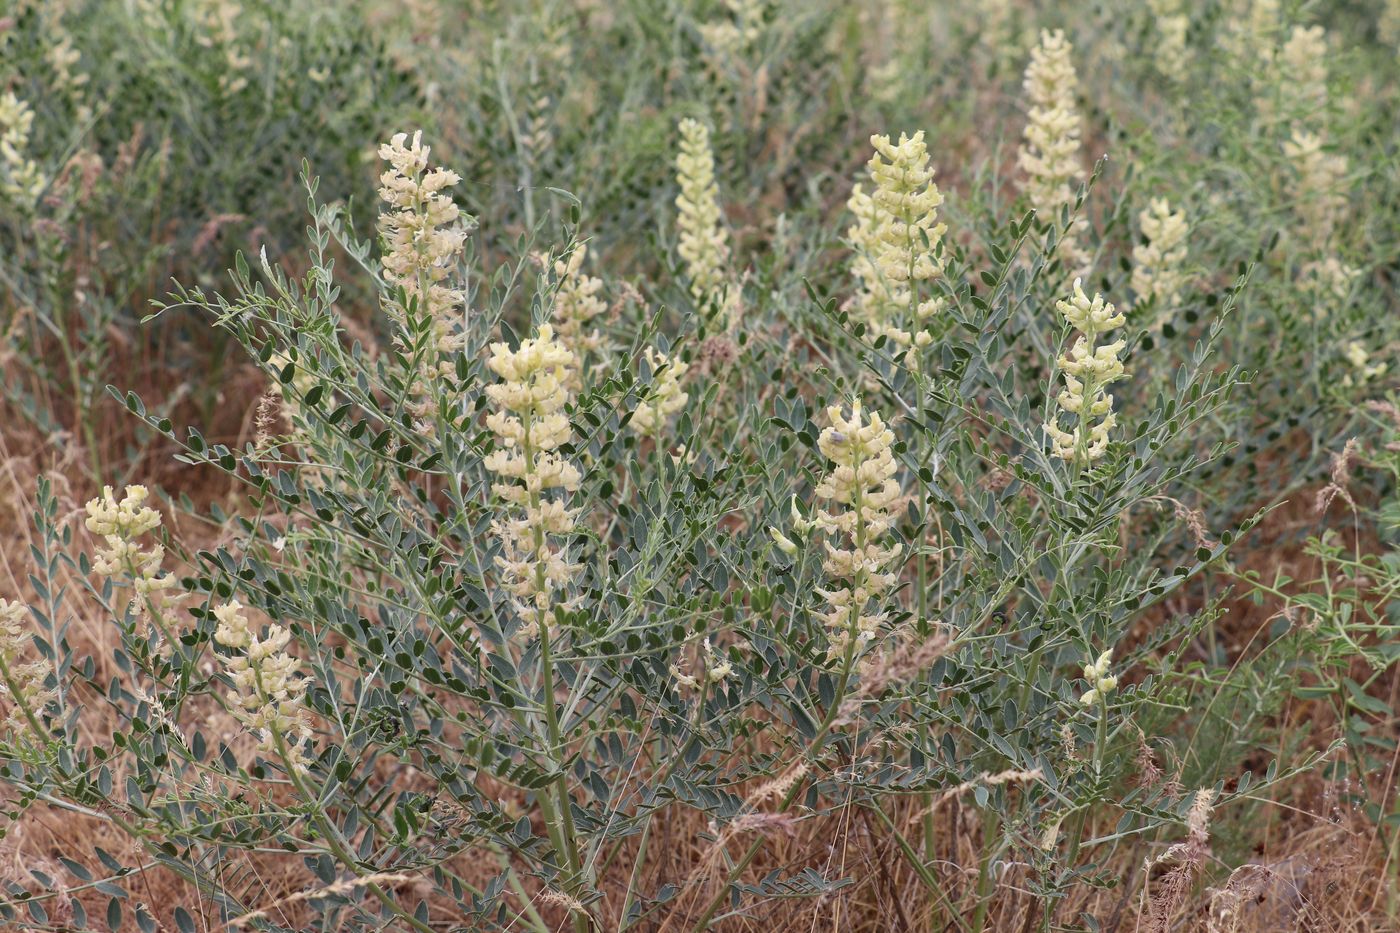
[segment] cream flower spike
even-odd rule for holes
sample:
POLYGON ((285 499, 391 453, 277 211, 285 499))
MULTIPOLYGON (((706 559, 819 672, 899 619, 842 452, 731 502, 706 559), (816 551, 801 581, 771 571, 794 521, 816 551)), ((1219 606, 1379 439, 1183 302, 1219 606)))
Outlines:
POLYGON ((1112 410, 1112 397, 1104 390, 1111 384, 1126 377, 1127 373, 1118 357, 1126 344, 1122 340, 1096 346, 1097 337, 1124 324, 1126 318, 1097 293, 1091 301, 1083 290, 1081 280, 1076 279, 1072 298, 1057 302, 1057 308, 1068 323, 1081 333, 1067 353, 1057 360, 1066 385, 1055 399, 1061 412, 1074 416, 1076 423, 1072 431, 1062 430, 1055 415, 1043 426, 1052 443, 1052 453, 1059 458, 1084 466, 1101 457, 1107 450, 1110 432, 1116 425, 1116 417, 1112 410))
MULTIPOLYGON (((1039 45, 1034 49, 1022 83, 1028 102, 1028 119, 1017 162, 1026 176, 1025 192, 1043 224, 1059 225, 1061 209, 1073 206, 1077 196, 1077 183, 1085 174, 1080 162, 1081 122, 1075 99, 1078 81, 1072 59, 1073 49, 1061 30, 1041 32, 1039 45)), ((1057 248, 1065 266, 1079 276, 1086 275, 1090 258, 1078 241, 1077 232, 1072 228, 1063 232, 1057 248)))
POLYGON ((1133 248, 1134 265, 1130 285, 1140 301, 1155 300, 1161 321, 1161 313, 1174 307, 1185 284, 1185 275, 1182 269, 1187 255, 1186 238, 1189 230, 1185 212, 1172 210, 1167 200, 1154 198, 1139 215, 1139 224, 1145 241, 1133 248))
POLYGON ((875 152, 867 164, 875 189, 868 197, 858 185, 847 203, 857 220, 847 233, 858 254, 851 269, 862 282, 863 291, 855 304, 875 330, 906 346, 915 341, 911 331, 943 309, 945 302, 923 290, 916 303, 914 297, 921 284, 942 276, 944 266, 936 253, 947 227, 938 222, 937 210, 944 200, 933 179, 923 130, 910 137, 902 133, 897 144, 884 134, 870 137, 875 152))
POLYGON ((557 451, 572 438, 572 428, 565 411, 576 362, 575 355, 559 342, 551 325, 542 324, 535 337, 524 340, 514 352, 505 343, 492 343, 488 366, 502 381, 486 387, 487 396, 497 407, 486 418, 487 427, 498 437, 497 449, 485 458, 484 467, 498 477, 491 490, 508 506, 491 526, 503 552, 495 560, 517 615, 530 622, 543 634, 555 608, 568 608, 572 602, 557 597, 574 579, 580 567, 570 562, 557 539, 573 532, 577 511, 566 508, 561 498, 548 498, 551 489, 563 495, 577 490, 581 478, 578 469, 557 451))
MULTIPOLYGON (((728 281, 729 247, 722 221, 709 129, 697 120, 686 118, 679 123, 681 141, 676 166, 680 192, 676 199, 679 240, 677 250, 685 264, 690 283, 690 294, 697 304, 706 305, 718 300, 724 292, 728 281)), ((729 304, 724 310, 729 319, 725 322, 731 329, 737 323, 733 318, 736 296, 730 288, 729 304)))
POLYGON ((828 629, 828 662, 852 659, 878 635, 887 615, 878 604, 895 583, 898 575, 888 568, 902 550, 900 543, 882 544, 895 522, 892 509, 901 495, 893 452, 894 435, 876 412, 865 417, 860 400, 854 400, 847 416, 838 405, 828 409, 830 424, 819 436, 818 447, 834 465, 815 489, 815 497, 831 504, 830 508, 815 508, 812 523, 825 534, 823 572, 838 586, 816 590, 826 602, 827 610, 818 614, 828 629))
MULTIPOLYGON (((382 261, 385 280, 403 290, 406 301, 431 320, 433 357, 424 361, 423 383, 430 383, 434 374, 450 375, 454 368, 453 356, 465 346, 460 323, 466 296, 452 279, 462 255, 471 218, 463 216, 446 191, 461 180, 456 173, 441 167, 429 170, 430 148, 423 145, 420 130, 410 139, 406 133, 397 133, 377 151, 389 167, 380 177, 379 195, 388 207, 378 218, 385 251, 382 261)), ((435 401, 422 383, 412 407, 422 431, 431 432, 435 401)), ((407 308, 394 305, 389 311, 401 327, 407 322, 407 308)))

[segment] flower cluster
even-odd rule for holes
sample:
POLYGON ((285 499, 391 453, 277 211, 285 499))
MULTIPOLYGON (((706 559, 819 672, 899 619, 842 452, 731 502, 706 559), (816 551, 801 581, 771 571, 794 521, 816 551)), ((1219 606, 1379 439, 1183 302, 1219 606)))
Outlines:
POLYGON ((1150 0, 1149 5, 1155 19, 1157 39, 1155 49, 1155 64, 1159 73, 1172 80, 1181 80, 1186 76, 1189 59, 1187 40, 1191 17, 1184 11, 1180 0, 1150 0))
POLYGON ((576 392, 581 386, 581 365, 587 354, 598 350, 603 342, 597 329, 589 330, 590 324, 606 309, 606 305, 598 295, 603 285, 602 279, 584 274, 582 266, 587 254, 587 245, 579 244, 569 254, 567 258, 554 260, 553 269, 558 282, 551 319, 560 342, 573 353, 579 367, 570 372, 573 377, 570 389, 576 392))
MULTIPOLYGON (((680 191, 675 202, 679 212, 677 223, 679 236, 678 253, 686 265, 692 298, 699 304, 708 304, 719 299, 725 286, 725 271, 729 258, 728 238, 722 225, 709 131, 705 125, 693 119, 683 119, 678 126, 682 141, 676 163, 680 191)), ((736 322, 730 319, 727 324, 731 326, 736 322)), ((732 308, 726 308, 726 313, 732 313, 732 308)))
POLYGON ((1372 364, 1370 360, 1370 354, 1365 345, 1359 341, 1350 341, 1345 346, 1344 355, 1354 370, 1354 374, 1343 375, 1342 384, 1349 387, 1355 384, 1363 384, 1381 376, 1388 370, 1388 364, 1384 362, 1372 364))
POLYGON ((871 195, 859 183, 854 186, 846 205, 856 221, 847 228, 847 240, 854 253, 851 264, 851 271, 861 284, 861 292, 850 301, 849 308, 856 311, 867 322, 878 329, 890 317, 893 301, 888 282, 880 272, 876 261, 880 248, 878 233, 883 225, 883 213, 871 195))
POLYGON ((1105 651, 1094 660, 1085 665, 1083 674, 1090 687, 1080 698, 1080 702, 1087 707, 1091 707, 1103 700, 1117 688, 1117 677, 1109 674, 1112 654, 1112 649, 1105 651))
POLYGON ((84 88, 89 82, 90 76, 80 71, 75 72, 75 68, 81 61, 81 54, 74 46, 71 36, 56 23, 51 45, 45 57, 53 72, 53 84, 55 89, 66 93, 74 108, 74 119, 80 124, 87 123, 93 112, 87 102, 84 88))
POLYGON ((1187 254, 1186 241, 1188 225, 1184 211, 1172 211, 1167 199, 1154 198, 1139 215, 1139 222, 1144 242, 1135 246, 1132 253, 1134 266, 1131 278, 1131 287, 1140 301, 1155 300, 1159 313, 1174 306, 1186 281, 1182 268, 1187 254))
POLYGON ((1123 324, 1126 318, 1097 294, 1090 301, 1077 278, 1072 299, 1057 301, 1057 308, 1072 327, 1080 333, 1069 352, 1057 360, 1066 384, 1055 400, 1062 411, 1076 416, 1077 421, 1073 431, 1065 431, 1058 425, 1058 416, 1053 417, 1043 425, 1057 457, 1084 465, 1102 456, 1107 448, 1110 432, 1117 422, 1112 408, 1113 398, 1105 390, 1112 383, 1127 376, 1118 355, 1126 344, 1121 340, 1101 345, 1095 344, 1099 336, 1123 324))
POLYGON ((262 751, 271 754, 282 754, 291 768, 304 772, 308 765, 312 731, 304 700, 308 680, 298 675, 298 660, 284 651, 292 637, 289 628, 274 624, 269 625, 265 636, 260 637, 251 630, 239 602, 235 600, 213 610, 217 625, 214 635, 215 642, 238 653, 227 658, 227 670, 236 690, 234 714, 250 729, 258 734, 262 751))
POLYGON ((1298 128, 1284 145, 1284 153, 1293 165, 1297 175, 1296 205, 1301 218, 1306 225, 1308 239, 1320 243, 1326 243, 1331 237, 1346 207, 1345 178, 1348 172, 1348 161, 1344 155, 1326 151, 1321 136, 1298 128))
POLYGON ((199 31, 195 38, 199 45, 211 49, 217 48, 224 53, 224 67, 220 74, 220 85, 225 94, 235 95, 248 86, 247 72, 253 64, 253 59, 242 46, 237 26, 243 11, 240 5, 230 0, 204 0, 194 8, 199 31))
MULTIPOLYGON (((458 312, 465 300, 465 293, 447 282, 463 251, 467 230, 459 221, 462 216, 454 201, 443 192, 460 181, 458 174, 441 167, 429 170, 430 147, 423 146, 420 130, 410 139, 401 132, 379 148, 379 156, 391 166, 381 176, 380 198, 392 208, 378 216, 385 249, 383 264, 386 281, 403 289, 406 300, 430 319, 438 365, 443 372, 450 372, 453 364, 445 358, 460 350, 464 342, 458 326, 458 312)), ((395 310, 402 324, 406 319, 406 308, 395 310)))
POLYGON ((487 427, 498 437, 498 448, 484 459, 485 468, 499 477, 492 487, 494 493, 512 508, 491 526, 503 549, 496 562, 519 616, 533 619, 542 635, 552 609, 569 605, 556 599, 556 593, 568 585, 579 569, 551 539, 571 533, 577 512, 566 508, 562 500, 547 498, 548 491, 576 492, 581 478, 578 469, 558 452, 558 448, 571 439, 572 429, 564 409, 569 397, 568 386, 577 362, 572 352, 558 341, 550 324, 541 325, 536 337, 524 340, 514 352, 505 343, 492 343, 488 366, 502 381, 485 389, 497 409, 487 417, 487 427))
MULTIPOLYGON (((888 314, 907 316, 911 310, 917 323, 929 318, 942 308, 945 302, 928 295, 915 296, 919 284, 940 277, 944 268, 936 252, 947 227, 937 222, 937 209, 944 199, 933 181, 923 130, 911 137, 902 134, 897 145, 886 135, 871 136, 875 153, 867 164, 875 189, 868 201, 858 187, 852 196, 852 206, 857 215, 857 225, 851 231, 852 241, 868 253, 855 266, 856 274, 863 279, 864 293, 860 303, 879 329, 903 345, 915 338, 886 319, 888 314)), ((929 341, 926 333, 921 332, 923 346, 929 341)))
POLYGON ((835 465, 814 490, 817 498, 833 503, 831 510, 816 508, 811 524, 827 535, 823 568, 829 578, 842 584, 833 589, 818 589, 828 608, 819 614, 829 631, 828 662, 851 658, 875 637, 887 614, 878 608, 878 601, 895 584, 897 574, 887 569, 903 548, 899 543, 882 543, 895 522, 891 509, 901 495, 893 452, 894 435, 876 412, 864 419, 860 400, 854 400, 847 417, 838 405, 827 409, 831 424, 821 432, 817 446, 835 465))
POLYGON ((654 383, 646 397, 635 409, 630 424, 639 434, 652 435, 659 433, 668 418, 683 407, 688 399, 687 393, 682 390, 680 381, 689 368, 687 363, 647 347, 644 354, 647 365, 653 376, 654 383))
POLYGON ((699 29, 702 38, 711 51, 712 63, 715 71, 722 72, 726 64, 752 47, 762 37, 766 4, 765 0, 724 0, 724 4, 732 18, 700 24, 699 29))
POLYGON ((1280 0, 1234 0, 1235 9, 1231 10, 1226 22, 1231 25, 1220 34, 1221 46, 1231 57, 1244 61, 1255 59, 1268 68, 1275 58, 1277 38, 1280 27, 1280 0))
POLYGON ((1320 26, 1307 27, 1296 25, 1278 54, 1278 69, 1281 87, 1287 89, 1288 99, 1285 103, 1290 112, 1284 115, 1292 119, 1303 119, 1321 114, 1326 108, 1328 99, 1327 78, 1328 47, 1324 28, 1320 26))
POLYGON ((4 721, 0 725, 3 731, 18 734, 25 732, 31 728, 30 715, 37 720, 45 706, 56 696, 45 684, 49 668, 31 652, 32 638, 25 621, 28 610, 24 604, 0 598, 0 697, 6 708, 4 721))
MULTIPOLYGON (((1045 223, 1058 225, 1061 211, 1073 205, 1076 199, 1075 183, 1084 175, 1080 162, 1080 119, 1075 100, 1078 82, 1071 56, 1073 49, 1061 30, 1042 31, 1039 45, 1031 51, 1031 60, 1024 75, 1023 88, 1029 100, 1028 120, 1017 162, 1027 176, 1026 191, 1031 204, 1045 223)), ((1089 259, 1071 230, 1065 230, 1059 248, 1063 262, 1080 276, 1086 272, 1089 259)))
POLYGON ((117 501, 112 486, 105 486, 101 495, 87 502, 85 525, 89 531, 103 537, 106 546, 95 554, 94 571, 103 576, 129 575, 135 595, 131 608, 138 617, 144 615, 156 592, 172 587, 176 581, 174 577, 161 571, 165 548, 158 542, 145 549, 137 539, 160 526, 162 518, 159 512, 145 504, 150 494, 144 485, 127 485, 123 499, 117 501))
POLYGON ((12 92, 0 93, 0 190, 8 200, 26 211, 32 209, 45 187, 46 181, 41 174, 38 165, 27 155, 34 116, 32 108, 12 92))
POLYGON ((1314 319, 1320 320, 1328 315, 1332 305, 1344 302, 1350 295, 1355 284, 1363 275, 1362 269, 1346 264, 1333 254, 1323 258, 1305 263, 1300 270, 1300 285, 1312 296, 1315 303, 1312 312, 1314 319))

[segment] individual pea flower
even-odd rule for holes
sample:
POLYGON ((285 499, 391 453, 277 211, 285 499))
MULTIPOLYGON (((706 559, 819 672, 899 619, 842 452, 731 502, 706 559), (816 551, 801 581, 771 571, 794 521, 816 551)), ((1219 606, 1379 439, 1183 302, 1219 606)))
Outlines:
POLYGON ((1309 240, 1325 243, 1330 239, 1345 210, 1346 204, 1345 179, 1348 172, 1348 161, 1344 155, 1326 151, 1321 137, 1314 133, 1299 129, 1295 130, 1290 140, 1284 144, 1284 153, 1294 166, 1297 184, 1293 199, 1301 219, 1307 227, 1305 233, 1309 240))
POLYGON ((498 409, 487 416, 486 425, 497 437, 497 449, 485 458, 484 467, 498 477, 491 490, 508 506, 491 526, 503 552, 495 559, 518 616, 533 623, 543 635, 555 608, 567 608, 571 603, 556 596, 573 581, 580 568, 569 561, 557 540, 573 532, 577 511, 566 508, 562 499, 547 497, 551 489, 566 494, 577 490, 581 479, 578 469, 557 451, 572 438, 572 428, 564 410, 569 396, 567 386, 577 359, 557 339, 551 324, 542 324, 535 337, 525 339, 515 351, 503 343, 492 343, 488 366, 502 381, 486 387, 486 394, 498 409))
POLYGON ((641 434, 651 436, 658 435, 669 417, 682 409, 688 400, 688 394, 682 390, 680 381, 689 368, 686 362, 671 357, 648 346, 644 352, 644 357, 653 377, 653 383, 644 399, 638 404, 629 423, 634 430, 641 434))
MULTIPOLYGON (((137 617, 143 617, 157 592, 173 587, 177 581, 173 575, 161 573, 165 549, 158 543, 144 548, 139 539, 161 525, 161 514, 145 504, 150 492, 143 485, 127 485, 123 499, 117 501, 112 486, 104 486, 102 495, 87 502, 85 525, 90 532, 102 536, 105 546, 94 555, 93 571, 102 576, 113 577, 124 574, 129 577, 135 595, 130 608, 137 617)), ((157 612, 164 604, 157 604, 157 612)))
POLYGON ((853 401, 847 416, 838 405, 828 408, 829 426, 819 435, 818 448, 834 465, 814 490, 816 498, 831 503, 831 508, 815 508, 813 524, 826 535, 823 571, 838 586, 816 590, 828 606, 819 616, 828 629, 828 661, 848 663, 878 634, 887 614, 877 606, 896 581, 897 574, 887 569, 902 550, 900 543, 882 544, 894 523, 893 506, 901 495, 893 452, 894 435, 876 412, 866 418, 859 399, 853 401))
POLYGON ((259 636, 249 626, 240 603, 234 600, 212 610, 217 623, 214 642, 236 652, 226 658, 226 669, 234 685, 234 715, 259 737, 259 746, 265 753, 283 756, 291 769, 303 772, 310 766, 309 749, 314 735, 305 705, 305 693, 309 680, 298 675, 299 660, 284 651, 291 639, 290 629, 276 624, 268 625, 265 635, 259 636))
POLYGON ((1167 199, 1154 198, 1138 217, 1144 241, 1133 248, 1134 265, 1130 285, 1140 301, 1155 300, 1159 313, 1173 308, 1186 281, 1182 268, 1187 254, 1186 241, 1188 226, 1185 211, 1172 211, 1167 199))
POLYGON ((782 553, 791 556, 796 554, 800 547, 792 540, 785 535, 776 527, 770 526, 768 530, 775 544, 782 553))
MULTIPOLYGON (((1062 210, 1073 207, 1077 197, 1077 181, 1085 175, 1080 162, 1081 132, 1080 118, 1075 100, 1078 82, 1072 59, 1073 49, 1062 30, 1041 31, 1040 43, 1031 53, 1031 60, 1025 72, 1023 87, 1028 99, 1028 119, 1017 163, 1026 175, 1025 191, 1031 204, 1045 224, 1058 225, 1062 210)), ((1086 275, 1090 259, 1078 241, 1073 228, 1063 231, 1058 248, 1065 265, 1079 276, 1086 275)))
POLYGON ((1084 667, 1083 674, 1090 687, 1080 698, 1080 702, 1086 707, 1092 707, 1101 701, 1106 701, 1108 695, 1117 688, 1117 677, 1109 674, 1113 651, 1109 649, 1100 654, 1096 660, 1092 660, 1084 667))
POLYGON ((1126 344, 1121 340, 1097 346, 1097 338, 1106 332, 1122 325, 1126 319, 1097 293, 1091 301, 1082 289, 1082 281, 1076 279, 1072 299, 1059 301, 1056 306, 1068 323, 1081 333, 1067 353, 1059 358, 1058 363, 1065 380, 1065 387, 1055 399, 1060 410, 1076 417, 1076 425, 1072 431, 1062 430, 1055 415, 1043 426, 1052 441, 1052 452, 1059 458, 1087 465, 1107 451, 1110 432, 1116 424, 1116 417, 1112 410, 1113 397, 1104 390, 1112 383, 1125 378, 1127 374, 1118 356, 1126 344))
MULTIPOLYGON (((722 299, 726 290, 729 247, 721 215, 709 129, 699 121, 688 118, 679 123, 681 142, 676 164, 679 193, 675 202, 679 212, 677 222, 679 237, 677 251, 685 264, 690 283, 690 294, 698 305, 710 305, 722 299)), ((736 323, 736 295, 731 291, 725 311, 727 328, 732 329, 736 323)))
POLYGON ((29 736, 38 741, 42 736, 32 735, 34 722, 39 722, 45 708, 56 696, 56 692, 45 685, 50 669, 33 650, 33 636, 25 621, 30 609, 20 602, 0 598, 0 705, 4 706, 5 718, 0 724, 0 731, 29 736))

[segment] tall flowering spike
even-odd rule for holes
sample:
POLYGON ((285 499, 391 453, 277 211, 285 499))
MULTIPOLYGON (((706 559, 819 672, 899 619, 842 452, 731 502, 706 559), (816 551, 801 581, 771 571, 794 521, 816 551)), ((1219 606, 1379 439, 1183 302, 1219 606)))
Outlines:
MULTIPOLYGON (((682 141, 676 163, 680 191, 675 202, 679 212, 677 223, 679 235, 678 252, 686 266, 692 298, 699 304, 707 304, 719 299, 725 289, 729 250, 726 233, 722 225, 709 131, 705 125, 693 119, 683 119, 678 126, 682 141)), ((734 323, 732 306, 725 309, 730 318, 726 323, 732 327, 734 323)))
MULTIPOLYGON (((161 573, 165 549, 158 543, 144 548, 139 539, 160 526, 162 520, 159 512, 145 504, 150 494, 144 485, 127 485, 122 500, 116 500, 112 486, 105 486, 101 495, 87 502, 85 525, 89 531, 103 537, 105 546, 95 554, 93 569, 99 575, 113 577, 125 574, 130 578, 135 595, 130 609, 139 617, 144 616, 149 605, 155 602, 155 594, 174 585, 176 581, 173 575, 161 573)), ((164 607, 157 603, 157 611, 164 607)))
POLYGON ((1180 0, 1150 0, 1149 5, 1155 19, 1156 37, 1154 59, 1158 72, 1170 80, 1181 80, 1185 78, 1190 57, 1187 41, 1191 18, 1183 9, 1180 0))
MULTIPOLYGON (((461 180, 457 174, 444 168, 429 169, 430 148, 422 144, 420 130, 411 138, 401 132, 379 148, 379 157, 390 164, 381 177, 380 198, 391 208, 378 216, 386 253, 382 260, 387 281, 402 288, 407 299, 431 319, 437 362, 444 372, 451 372, 452 364, 447 358, 462 348, 464 339, 459 330, 459 310, 465 302, 465 293, 449 281, 464 249, 470 217, 465 226, 456 204, 444 192, 461 180)), ((397 308, 394 312, 403 324, 406 308, 397 308)))
MULTIPOLYGON (((856 271, 865 281, 866 294, 871 300, 867 308, 884 310, 911 325, 927 320, 944 306, 943 300, 924 293, 914 298, 921 284, 941 276, 944 266, 936 252, 947 226, 937 222, 937 209, 944 200, 933 180, 923 130, 911 137, 902 134, 897 145, 886 135, 871 136, 875 153, 867 164, 875 189, 867 203, 858 188, 852 199, 858 218, 853 236, 868 253, 863 265, 857 264, 856 271)), ((882 316, 872 322, 903 345, 911 342, 911 334, 882 316)))
POLYGON ((1116 417, 1112 409, 1113 398, 1105 390, 1111 384, 1126 377, 1126 372, 1118 356, 1126 344, 1121 340, 1101 345, 1096 345, 1097 337, 1124 324, 1125 318, 1097 293, 1091 301, 1083 291, 1080 280, 1075 280, 1073 298, 1057 302, 1057 307, 1070 325, 1081 334, 1068 352, 1057 360, 1066 384, 1055 400, 1061 412, 1074 416, 1075 425, 1072 431, 1061 429, 1058 415, 1045 423, 1044 427, 1052 442, 1053 453, 1062 459, 1086 465, 1102 456, 1107 448, 1110 432, 1116 424, 1116 417))
POLYGON ((12 92, 0 93, 0 192, 16 207, 26 212, 33 209, 47 183, 40 172, 38 165, 27 155, 34 115, 32 108, 12 92))
MULTIPOLYGON (((30 716, 39 721, 47 704, 54 699, 55 693, 44 684, 50 669, 34 652, 32 635, 26 623, 29 607, 0 597, 0 708, 6 716, 0 724, 0 733, 23 735, 33 732, 30 716)), ((41 736, 30 736, 37 740, 41 736)))
POLYGON ((878 607, 881 599, 896 582, 897 574, 888 568, 903 549, 899 543, 883 544, 895 520, 891 510, 901 493, 892 448, 895 436, 876 412, 864 419, 860 400, 854 400, 847 417, 838 405, 827 409, 831 423, 819 436, 818 447, 834 466, 814 490, 817 498, 829 502, 829 507, 814 509, 813 523, 827 535, 823 568, 829 580, 841 584, 832 589, 818 589, 828 608, 819 615, 829 632, 828 662, 853 657, 876 636, 887 614, 878 607))
POLYGON ((1289 111, 1285 116, 1296 121, 1320 115, 1325 111, 1328 99, 1327 76, 1328 48, 1325 29, 1321 26, 1308 27, 1297 25, 1293 29, 1278 54, 1280 85, 1287 96, 1284 102, 1289 111))
POLYGON ((217 622, 214 641, 234 652, 226 658, 226 668, 235 688, 233 712, 248 728, 258 734, 261 749, 268 754, 285 753, 288 766, 303 772, 308 767, 312 730, 304 700, 308 680, 298 675, 299 661, 284 651, 291 639, 290 629, 276 624, 269 625, 265 635, 259 637, 249 626, 240 603, 235 600, 213 610, 217 622))
POLYGON ((1185 211, 1172 211, 1167 199, 1152 199, 1148 207, 1139 214, 1139 223, 1144 241, 1134 247, 1131 287, 1140 301, 1155 300, 1159 312, 1168 310, 1176 304, 1185 283, 1183 267, 1187 254, 1186 239, 1189 229, 1185 211))
POLYGON ((1345 211, 1347 200, 1345 188, 1349 162, 1343 154, 1326 152, 1321 136, 1298 128, 1284 145, 1284 153, 1292 164, 1297 176, 1294 200, 1299 216, 1307 228, 1305 235, 1308 240, 1325 244, 1332 236, 1345 211))
POLYGON ((514 352, 505 343, 492 343, 488 366, 502 381, 485 389, 497 410, 487 416, 487 426, 498 438, 498 448, 483 461, 486 468, 498 477, 492 491, 509 506, 491 528, 501 542, 502 554, 495 561, 520 618, 532 620, 543 635, 554 607, 567 608, 569 601, 556 599, 556 594, 568 586, 580 568, 567 560, 562 546, 554 539, 572 532, 577 511, 565 508, 562 498, 548 498, 553 489, 565 494, 578 490, 580 473, 557 449, 572 438, 572 428, 564 411, 576 362, 575 355, 557 340, 552 326, 541 325, 536 337, 524 340, 514 352))
POLYGON ((573 378, 569 387, 573 391, 580 389, 582 364, 587 354, 597 352, 602 344, 602 337, 596 329, 590 329, 590 325, 606 308, 606 304, 598 297, 603 285, 603 280, 583 273, 582 266, 587 254, 587 245, 579 244, 567 257, 555 260, 553 270, 558 282, 552 319, 559 341, 574 355, 577 365, 571 372, 573 378))
MULTIPOLYGON (((1077 193, 1076 182, 1085 175, 1080 163, 1081 123, 1075 100, 1078 82, 1072 59, 1073 49, 1061 30, 1041 32, 1040 43, 1033 51, 1022 83, 1029 103, 1028 119, 1017 162, 1027 177, 1025 189, 1031 204, 1045 224, 1058 225, 1061 210, 1074 204, 1077 193)), ((1065 232, 1059 246, 1060 254, 1067 267, 1084 274, 1089 260, 1072 229, 1065 232)))
POLYGON ((645 400, 637 406, 629 423, 634 430, 645 435, 655 435, 659 433, 669 417, 684 407, 689 395, 682 390, 680 381, 689 368, 688 364, 647 346, 644 352, 645 359, 653 374, 654 384, 645 400))

